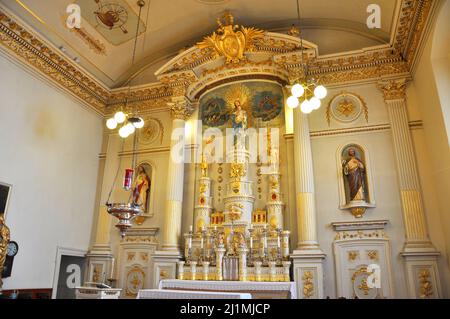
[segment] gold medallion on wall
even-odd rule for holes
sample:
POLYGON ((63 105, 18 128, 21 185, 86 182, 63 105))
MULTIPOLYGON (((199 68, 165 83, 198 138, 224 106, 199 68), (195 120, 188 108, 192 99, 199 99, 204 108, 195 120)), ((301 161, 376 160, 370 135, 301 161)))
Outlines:
POLYGON ((326 118, 329 126, 331 123, 331 119, 333 119, 340 123, 351 123, 355 121, 363 114, 367 123, 368 121, 368 109, 367 105, 363 99, 358 95, 354 93, 345 92, 341 92, 333 97, 330 101, 327 108, 326 113, 326 118))
POLYGON ((152 144, 159 141, 161 145, 163 140, 164 134, 164 128, 162 122, 158 119, 150 117, 144 119, 145 124, 144 127, 139 135, 139 142, 142 144, 152 144))
POLYGON ((139 266, 135 266, 129 270, 127 274, 126 281, 126 295, 129 296, 137 296, 138 292, 144 287, 145 274, 144 270, 140 267, 139 266))

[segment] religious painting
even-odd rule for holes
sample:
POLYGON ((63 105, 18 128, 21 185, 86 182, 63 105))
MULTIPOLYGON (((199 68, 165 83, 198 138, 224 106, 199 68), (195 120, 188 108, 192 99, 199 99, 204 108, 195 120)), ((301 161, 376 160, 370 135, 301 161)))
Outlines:
POLYGON ((8 184, 0 182, 0 215, 2 215, 5 217, 6 217, 6 213, 8 206, 9 199, 11 191, 12 186, 8 184))
POLYGON ((366 170, 366 166, 364 150, 357 145, 351 144, 344 147, 341 155, 342 161, 342 166, 345 189, 346 199, 347 204, 354 202, 363 202, 368 203, 370 202, 366 170))
POLYGON ((150 196, 151 180, 150 178, 152 169, 149 164, 144 163, 138 166, 136 170, 136 176, 132 186, 132 190, 133 202, 141 206, 143 210, 144 214, 148 212, 150 196))
MULTIPOLYGON (((139 17, 128 4, 126 0, 78 0, 76 3, 80 6, 82 18, 88 22, 93 27, 109 42, 113 45, 117 46, 134 38, 135 34, 135 30, 139 17)), ((141 19, 139 29, 141 34, 146 31, 146 26, 141 19)))
POLYGON ((200 100, 200 115, 204 127, 219 127, 217 128, 231 127, 235 130, 244 129, 251 127, 263 127, 280 118, 284 108, 283 101, 283 94, 281 86, 275 83, 255 81, 243 82, 220 87, 204 95, 200 100))
POLYGON ((224 99, 217 97, 212 97, 207 100, 202 106, 202 118, 204 125, 211 127, 215 127, 224 125, 229 119, 229 114, 224 99))

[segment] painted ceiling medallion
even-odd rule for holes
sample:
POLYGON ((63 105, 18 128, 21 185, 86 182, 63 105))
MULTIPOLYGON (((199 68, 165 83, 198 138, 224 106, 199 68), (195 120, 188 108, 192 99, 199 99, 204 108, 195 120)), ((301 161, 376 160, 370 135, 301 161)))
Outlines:
POLYGON ((76 3, 80 4, 82 18, 84 19, 100 33, 105 39, 113 45, 117 46, 133 39, 135 27, 139 22, 140 35, 146 31, 146 26, 143 21, 139 18, 125 0, 80 0, 76 3))
POLYGON ((219 28, 210 36, 205 37, 203 41, 198 43, 197 46, 201 49, 206 48, 210 48, 214 50, 216 57, 223 56, 226 58, 226 63, 236 63, 245 60, 244 52, 248 51, 250 52, 255 50, 254 40, 259 39, 264 37, 264 31, 252 27, 248 28, 234 24, 234 17, 228 12, 224 14, 222 19, 218 18, 217 21, 219 28))
POLYGON ((329 103, 326 112, 326 118, 329 126, 332 118, 339 122, 344 123, 350 123, 356 121, 360 116, 363 112, 367 123, 368 121, 368 108, 366 104, 362 98, 358 95, 354 93, 342 92, 332 98, 329 103))

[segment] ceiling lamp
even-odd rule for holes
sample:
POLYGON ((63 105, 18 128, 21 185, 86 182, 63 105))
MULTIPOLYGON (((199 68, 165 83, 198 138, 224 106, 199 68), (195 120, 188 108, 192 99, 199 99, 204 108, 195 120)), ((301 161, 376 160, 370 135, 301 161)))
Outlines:
MULTIPOLYGON (((125 236, 126 232, 132 225, 132 221, 136 216, 141 215, 143 211, 142 207, 142 203, 137 203, 131 193, 127 203, 110 203, 110 198, 114 188, 121 165, 119 161, 118 169, 106 203, 107 212, 119 220, 116 226, 119 230, 122 238, 125 236)), ((133 111, 130 115, 121 110, 117 111, 114 116, 106 121, 107 128, 112 130, 121 125, 118 131, 120 137, 124 139, 135 133, 136 129, 140 129, 144 127, 144 120, 140 117, 133 115, 137 113, 134 108, 133 111)), ((125 191, 132 192, 132 189, 134 170, 133 168, 126 168, 122 187, 125 191)), ((132 64, 133 66, 135 60, 137 41, 139 33, 139 29, 141 18, 142 9, 145 5, 144 0, 139 0, 137 3, 139 7, 139 17, 137 21, 137 27, 134 45, 132 64)), ((136 155, 137 135, 134 136, 132 163, 132 167, 136 167, 136 155)), ((128 101, 131 89, 131 83, 129 86, 125 107, 128 105, 128 101)), ((124 143, 122 143, 122 153, 123 151, 123 147, 124 143)))
MULTIPOLYGON (((313 78, 308 79, 308 61, 305 63, 303 63, 303 53, 304 49, 303 44, 303 39, 301 35, 301 31, 299 31, 300 38, 301 42, 301 64, 304 69, 304 78, 297 79, 291 87, 291 96, 286 100, 288 108, 297 108, 300 104, 300 109, 303 113, 308 114, 315 110, 319 109, 321 105, 321 100, 327 96, 327 89, 322 85, 321 85, 313 78)), ((300 26, 300 15, 299 0, 296 0, 298 19, 300 26)))
MULTIPOLYGON (((119 129, 119 137, 126 138, 134 133, 136 129, 140 129, 144 127, 145 121, 140 117, 138 117, 133 114, 127 114, 120 110, 114 114, 114 116, 106 121, 106 125, 108 129, 112 130, 116 129, 119 124, 123 124, 119 129)), ((140 16, 139 16, 134 45, 132 61, 132 65, 134 65, 136 55, 136 51, 137 41, 139 34, 140 21, 140 16)), ((139 7, 139 14, 142 14, 142 9, 145 5, 145 1, 140 0, 136 2, 139 7)), ((131 89, 131 83, 130 83, 125 104, 125 108, 127 107, 131 89)), ((133 113, 136 113, 134 109, 133 113)))

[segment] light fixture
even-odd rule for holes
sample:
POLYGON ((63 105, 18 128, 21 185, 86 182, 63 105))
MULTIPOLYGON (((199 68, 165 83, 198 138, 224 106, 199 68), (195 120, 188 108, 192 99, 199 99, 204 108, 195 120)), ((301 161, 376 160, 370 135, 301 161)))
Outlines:
POLYGON ((120 124, 124 122, 126 120, 126 116, 124 112, 120 111, 118 112, 116 112, 114 116, 115 121, 120 124))
MULTIPOLYGON (((119 129, 119 137, 126 138, 135 133, 136 129, 140 129, 144 127, 145 123, 143 119, 135 115, 137 112, 135 108, 133 110, 130 114, 124 112, 123 109, 127 109, 129 99, 131 90, 131 80, 128 86, 128 91, 125 102, 125 107, 116 112, 113 117, 107 120, 106 123, 107 128, 113 130, 117 128, 118 124, 123 124, 119 129)), ((136 55, 137 39, 138 41, 140 22, 140 18, 136 29, 136 33, 134 41, 134 47, 133 52, 132 61, 131 65, 134 65, 136 55)), ((141 14, 142 9, 145 5, 145 0, 138 0, 137 3, 140 9, 139 12, 141 14)))
POLYGON ((116 128, 118 124, 116 120, 114 119, 116 118, 111 118, 107 120, 106 124, 107 128, 112 130, 116 128))
MULTIPOLYGON (((114 188, 121 165, 120 160, 119 162, 116 175, 106 203, 107 212, 118 219, 116 226, 119 230, 122 238, 124 238, 126 232, 132 225, 132 220, 143 213, 142 203, 137 203, 131 193, 127 203, 110 203, 110 198, 114 188)), ((131 114, 125 113, 122 109, 116 112, 113 117, 106 121, 106 126, 110 129, 116 129, 119 123, 121 126, 118 131, 120 137, 124 139, 133 134, 136 130, 144 127, 144 120, 140 117, 136 116, 136 109, 134 108, 131 114)), ((125 176, 123 184, 123 189, 128 192, 133 192, 132 185, 134 169, 136 166, 136 156, 137 135, 134 136, 132 163, 132 168, 125 169, 125 176)), ((134 65, 136 53, 137 40, 138 38, 141 19, 142 9, 145 5, 145 0, 138 0, 137 3, 139 7, 139 16, 137 20, 137 24, 132 61, 132 65, 134 65)), ((129 86, 124 110, 127 107, 131 89, 131 83, 129 86)), ((122 153, 125 142, 123 140, 122 147, 122 153)))
MULTIPOLYGON (((321 101, 320 100, 325 98, 327 94, 327 90, 324 86, 319 84, 312 78, 308 78, 308 60, 303 64, 303 53, 304 49, 303 44, 303 39, 299 30, 300 39, 301 43, 300 49, 301 59, 301 64, 304 70, 303 69, 304 78, 298 79, 294 83, 291 88, 291 96, 287 99, 286 103, 289 108, 297 108, 300 104, 300 109, 303 113, 308 114, 315 110, 319 109, 321 105, 321 101)), ((298 20, 300 26, 300 11, 299 0, 296 0, 298 20)))
POLYGON ((299 102, 298 98, 294 96, 290 96, 287 100, 287 104, 289 108, 294 108, 298 107, 299 103, 299 102))

